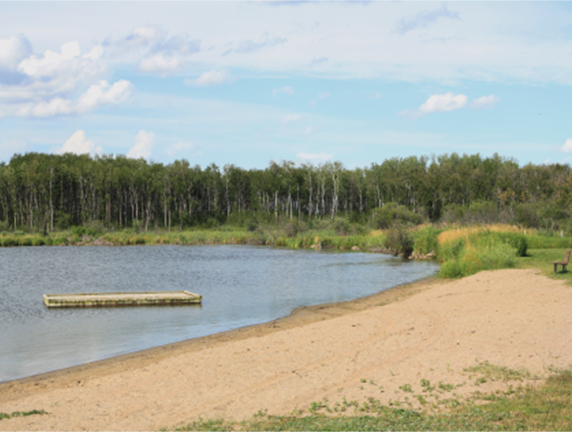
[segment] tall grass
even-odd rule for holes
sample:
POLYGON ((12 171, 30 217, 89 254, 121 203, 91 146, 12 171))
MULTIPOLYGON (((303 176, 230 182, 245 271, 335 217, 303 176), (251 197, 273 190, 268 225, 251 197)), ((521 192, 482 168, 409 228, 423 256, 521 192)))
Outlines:
POLYGON ((515 266, 517 256, 525 256, 528 246, 527 239, 518 228, 511 227, 505 231, 503 226, 494 226, 490 228, 486 227, 475 227, 444 231, 438 235, 439 257, 442 263, 440 276, 446 278, 456 278, 470 275, 480 271, 505 268, 511 268, 515 266))

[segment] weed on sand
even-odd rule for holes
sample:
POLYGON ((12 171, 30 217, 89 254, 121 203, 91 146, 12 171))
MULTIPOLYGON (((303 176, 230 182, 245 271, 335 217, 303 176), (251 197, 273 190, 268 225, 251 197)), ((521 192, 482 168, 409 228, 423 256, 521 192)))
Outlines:
MULTIPOLYGON (((551 376, 540 386, 520 386, 515 389, 511 385, 506 392, 498 391, 487 395, 479 394, 469 398, 457 400, 453 403, 443 402, 441 410, 404 408, 386 405, 372 398, 365 402, 349 401, 330 406, 326 400, 312 404, 312 408, 307 416, 300 412, 285 416, 271 416, 260 413, 243 422, 227 422, 223 420, 200 420, 177 430, 231 430, 282 431, 287 430, 328 431, 356 431, 385 430, 408 431, 431 430, 437 431, 466 430, 572 430, 572 370, 559 371, 551 376), (351 409, 355 415, 338 415, 351 409)), ((527 372, 513 370, 484 362, 470 368, 472 372, 493 378, 504 380, 518 380, 529 377, 527 372)), ((421 382, 424 389, 436 390, 427 382, 421 382)), ((439 388, 443 387, 450 392, 449 386, 440 383, 439 388)))

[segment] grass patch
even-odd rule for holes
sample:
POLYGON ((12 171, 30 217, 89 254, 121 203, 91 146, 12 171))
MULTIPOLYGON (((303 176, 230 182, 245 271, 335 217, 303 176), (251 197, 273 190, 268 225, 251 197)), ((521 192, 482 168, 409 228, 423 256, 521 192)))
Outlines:
MULTIPOLYGON (((554 267, 552 263, 555 261, 561 261, 565 258, 566 249, 528 249, 527 256, 516 258, 515 267, 521 269, 540 269, 543 275, 547 276, 554 279, 566 281, 567 284, 572 285, 572 272, 568 271, 563 273, 560 266, 557 274, 554 273, 554 267)), ((569 267, 572 269, 572 262, 569 267)))
POLYGON ((440 271, 440 276, 446 278, 458 278, 474 274, 480 271, 507 268, 514 268, 517 255, 525 255, 527 248, 526 239, 522 234, 511 232, 503 232, 490 230, 486 228, 476 229, 470 229, 447 231, 442 233, 438 236, 439 248, 439 258, 443 264, 440 271))
POLYGON ((25 417, 33 415, 43 415, 50 414, 43 410, 32 410, 30 411, 16 411, 11 413, 11 414, 0 412, 0 420, 4 419, 8 419, 16 417, 25 417))
MULTIPOLYGON (((551 376, 540 386, 525 386, 502 393, 493 394, 447 404, 449 408, 442 412, 429 412, 385 405, 372 398, 360 403, 355 401, 329 406, 326 401, 314 404, 329 414, 313 412, 307 415, 299 412, 286 416, 268 416, 261 412, 244 422, 229 422, 222 420, 200 420, 177 430, 215 430, 292 431, 304 430, 309 431, 383 431, 388 430, 403 431, 498 430, 572 430, 572 371, 566 370, 551 376), (352 409, 355 415, 339 415, 345 409, 352 409)), ((508 379, 524 378, 523 372, 482 363, 474 367, 474 372, 488 374, 491 378, 508 379)))
POLYGON ((525 370, 520 370, 510 369, 506 367, 491 364, 485 361, 480 363, 477 365, 464 369, 465 372, 480 374, 483 379, 494 381, 521 381, 524 379, 530 379, 531 377, 530 373, 525 370))

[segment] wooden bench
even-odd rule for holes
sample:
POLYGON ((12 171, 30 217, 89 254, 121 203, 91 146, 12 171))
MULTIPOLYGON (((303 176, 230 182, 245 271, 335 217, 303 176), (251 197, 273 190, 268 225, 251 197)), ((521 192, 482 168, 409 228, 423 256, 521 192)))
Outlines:
POLYGON ((571 255, 571 251, 569 248, 566 252, 565 258, 563 262, 553 262, 554 266, 554 272, 557 273, 558 264, 562 266, 562 272, 566 272, 567 271, 566 268, 569 263, 570 255, 571 255))

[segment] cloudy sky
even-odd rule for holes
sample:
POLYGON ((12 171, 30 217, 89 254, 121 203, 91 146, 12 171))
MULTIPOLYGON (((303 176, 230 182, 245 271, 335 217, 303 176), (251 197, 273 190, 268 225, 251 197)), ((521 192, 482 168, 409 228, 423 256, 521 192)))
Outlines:
POLYGON ((200 165, 232 163, 245 168, 265 168, 272 159, 319 163, 335 159, 352 168, 394 157, 451 153, 499 155, 515 158, 519 163, 572 162, 572 2, 349 2, 191 1, 169 2, 1 2, 0 7, 0 161, 8 161, 15 152, 114 154, 166 163, 183 158, 200 165))

